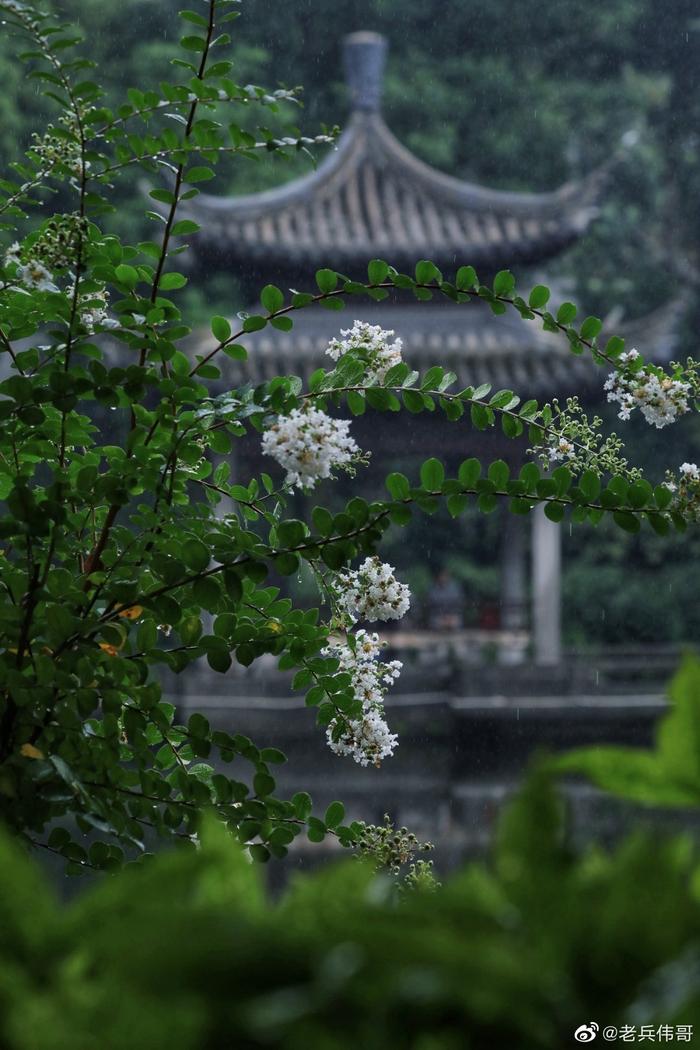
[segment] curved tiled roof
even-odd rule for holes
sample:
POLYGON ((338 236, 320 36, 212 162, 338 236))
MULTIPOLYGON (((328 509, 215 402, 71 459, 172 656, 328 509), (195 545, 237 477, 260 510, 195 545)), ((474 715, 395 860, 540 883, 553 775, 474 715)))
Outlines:
POLYGON ((487 268, 498 268, 514 262, 534 262, 550 257, 580 236, 596 213, 596 201, 605 174, 601 168, 586 179, 547 193, 515 193, 493 190, 449 176, 427 165, 405 148, 390 131, 378 110, 385 42, 378 34, 358 33, 346 39, 346 62, 354 112, 336 147, 315 172, 273 190, 237 197, 221 197, 204 193, 186 204, 187 213, 202 225, 197 249, 204 253, 214 252, 228 264, 263 262, 271 268, 301 265, 313 267, 331 262, 335 269, 351 271, 379 255, 400 268, 412 267, 419 258, 428 258, 445 267, 466 262, 487 268))

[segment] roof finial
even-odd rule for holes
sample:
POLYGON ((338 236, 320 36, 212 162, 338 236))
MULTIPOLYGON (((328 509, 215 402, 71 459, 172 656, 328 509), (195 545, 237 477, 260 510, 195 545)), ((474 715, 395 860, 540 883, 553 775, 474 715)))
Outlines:
POLYGON ((367 31, 359 31, 346 36, 344 40, 343 55, 346 79, 354 109, 369 112, 378 112, 380 105, 384 67, 388 41, 381 34, 367 31))

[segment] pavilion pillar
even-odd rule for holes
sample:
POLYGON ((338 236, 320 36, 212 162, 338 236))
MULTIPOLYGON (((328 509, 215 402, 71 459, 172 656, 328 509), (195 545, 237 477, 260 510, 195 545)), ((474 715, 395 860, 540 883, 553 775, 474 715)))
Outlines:
POLYGON ((561 542, 560 527, 545 516, 543 505, 538 505, 531 511, 532 531, 532 627, 535 663, 542 666, 558 665, 561 660, 561 542))
POLYGON ((526 533, 525 518, 510 513, 504 508, 501 555, 500 578, 501 625, 504 630, 516 631, 525 628, 527 616, 526 604, 527 584, 526 533))

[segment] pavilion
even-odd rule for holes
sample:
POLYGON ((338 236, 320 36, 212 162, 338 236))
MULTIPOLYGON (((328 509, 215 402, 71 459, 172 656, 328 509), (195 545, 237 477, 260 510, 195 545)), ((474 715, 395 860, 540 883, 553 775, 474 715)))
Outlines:
MULTIPOLYGON (((314 172, 270 191, 234 197, 201 194, 182 207, 203 229, 194 242, 197 267, 206 272, 219 268, 261 285, 271 281, 285 288, 311 288, 315 269, 327 266, 358 279, 365 279, 367 262, 378 257, 410 273, 418 259, 432 259, 447 276, 463 264, 472 264, 484 279, 513 264, 537 270, 583 236, 595 218, 609 168, 598 169, 549 193, 516 193, 494 190, 446 175, 422 162, 396 139, 382 117, 380 105, 386 40, 376 33, 358 32, 346 37, 344 56, 352 113, 338 144, 314 172)), ((248 363, 226 363, 234 382, 259 382, 273 375, 293 373, 305 377, 328 362, 323 353, 330 338, 357 318, 394 330, 404 341, 404 356, 419 369, 438 363, 455 371, 464 384, 487 382, 514 390, 523 398, 544 398, 602 386, 602 374, 587 356, 572 356, 566 341, 513 314, 495 318, 485 304, 367 302, 352 300, 343 314, 316 310, 301 311, 289 333, 267 328, 252 337, 248 363)), ((530 621, 535 661, 543 665, 560 663, 560 529, 546 519, 539 508, 531 513, 531 615, 527 617, 527 539, 522 518, 504 517, 501 562, 501 627, 518 632, 530 621)), ((671 356, 676 309, 673 305, 628 326, 623 334, 646 355, 661 361, 671 356)), ((431 452, 464 457, 464 435, 456 449, 455 427, 411 419, 424 427, 426 458, 431 452)), ((514 463, 513 444, 495 439, 488 448, 514 463)), ((391 455, 391 443, 382 439, 385 455, 391 455)), ((353 426, 369 426, 363 416, 353 426)))

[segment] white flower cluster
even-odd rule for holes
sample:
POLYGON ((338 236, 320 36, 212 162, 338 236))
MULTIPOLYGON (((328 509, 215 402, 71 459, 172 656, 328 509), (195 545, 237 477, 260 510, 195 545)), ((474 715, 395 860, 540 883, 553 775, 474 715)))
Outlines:
POLYGON ((331 339, 326 353, 336 362, 349 353, 357 354, 367 365, 366 377, 369 384, 381 384, 391 368, 402 361, 402 341, 398 338, 390 341, 395 334, 393 330, 384 330, 378 326, 355 320, 351 329, 341 330, 341 339, 331 339))
MULTIPOLYGON (((690 391, 690 384, 675 380, 667 376, 659 376, 654 372, 643 368, 636 372, 624 375, 617 371, 610 373, 604 385, 608 401, 620 404, 619 419, 628 420, 633 409, 639 408, 648 423, 660 429, 672 422, 679 416, 688 411, 688 398, 690 391)), ((620 364, 625 365, 639 358, 638 352, 633 349, 620 355, 620 364)))
POLYGON ((6 251, 4 257, 4 264, 6 267, 14 265, 21 265, 21 254, 20 256, 21 248, 19 242, 14 242, 6 251))
POLYGON ((42 262, 34 257, 23 263, 20 253, 21 249, 18 242, 14 242, 7 250, 4 257, 4 266, 9 267, 16 267, 15 274, 16 280, 21 284, 26 287, 42 291, 59 291, 58 287, 54 283, 52 274, 42 262))
POLYGON ((694 463, 685 462, 680 466, 677 478, 669 471, 664 484, 674 494, 674 498, 669 508, 679 514, 688 521, 696 522, 700 521, 700 468, 694 463))
POLYGON ((353 621, 362 620, 372 621, 400 619, 408 611, 410 604, 410 592, 408 586, 395 578, 393 567, 374 556, 367 558, 358 569, 338 573, 337 580, 340 590, 337 600, 338 607, 353 621))
POLYGON ((349 433, 350 421, 334 419, 321 410, 313 407, 306 407, 302 409, 294 409, 287 417, 281 417, 267 430, 262 439, 262 454, 271 456, 287 471, 286 484, 303 489, 311 489, 320 480, 330 477, 333 469, 339 467, 346 468, 361 455, 361 450, 349 433))
POLYGON ((550 464, 557 461, 569 459, 575 455, 575 445, 563 435, 553 435, 549 440, 546 451, 547 456, 550 464))
MULTIPOLYGON (((44 223, 38 236, 32 239, 23 247, 16 241, 5 251, 4 266, 14 269, 13 278, 23 287, 43 291, 59 292, 56 273, 69 272, 74 267, 77 247, 80 241, 87 233, 87 221, 77 213, 55 214, 44 223)), ((100 298, 100 294, 91 298, 100 298)))
POLYGON ((53 276, 46 266, 37 260, 31 260, 27 263, 20 266, 17 271, 17 277, 21 284, 27 287, 42 291, 49 291, 56 292, 60 290, 53 281, 53 276))
POLYGON ((355 644, 354 649, 346 642, 330 646, 322 651, 322 655, 337 658, 339 662, 339 671, 351 674, 355 696, 362 702, 362 716, 357 719, 333 718, 327 729, 327 742, 332 751, 339 755, 352 757, 360 766, 379 765, 383 759, 392 755, 398 743, 397 735, 391 733, 385 720, 383 701, 386 690, 399 676, 402 665, 400 661, 381 662, 378 658, 381 651, 381 644, 377 635, 359 629, 354 637, 355 644))
POLYGON ((96 292, 88 293, 81 298, 80 305, 80 320, 91 335, 98 326, 111 329, 119 326, 119 322, 108 315, 109 292, 104 288, 96 292))
POLYGON ((608 473, 620 476, 631 482, 641 479, 641 470, 630 466, 624 454, 624 446, 620 438, 614 433, 604 435, 602 431, 603 419, 599 416, 589 417, 580 404, 577 397, 568 397, 563 407, 556 398, 542 408, 535 422, 542 427, 545 436, 540 443, 527 451, 538 456, 546 470, 561 460, 574 473, 592 471, 599 476, 608 473))

